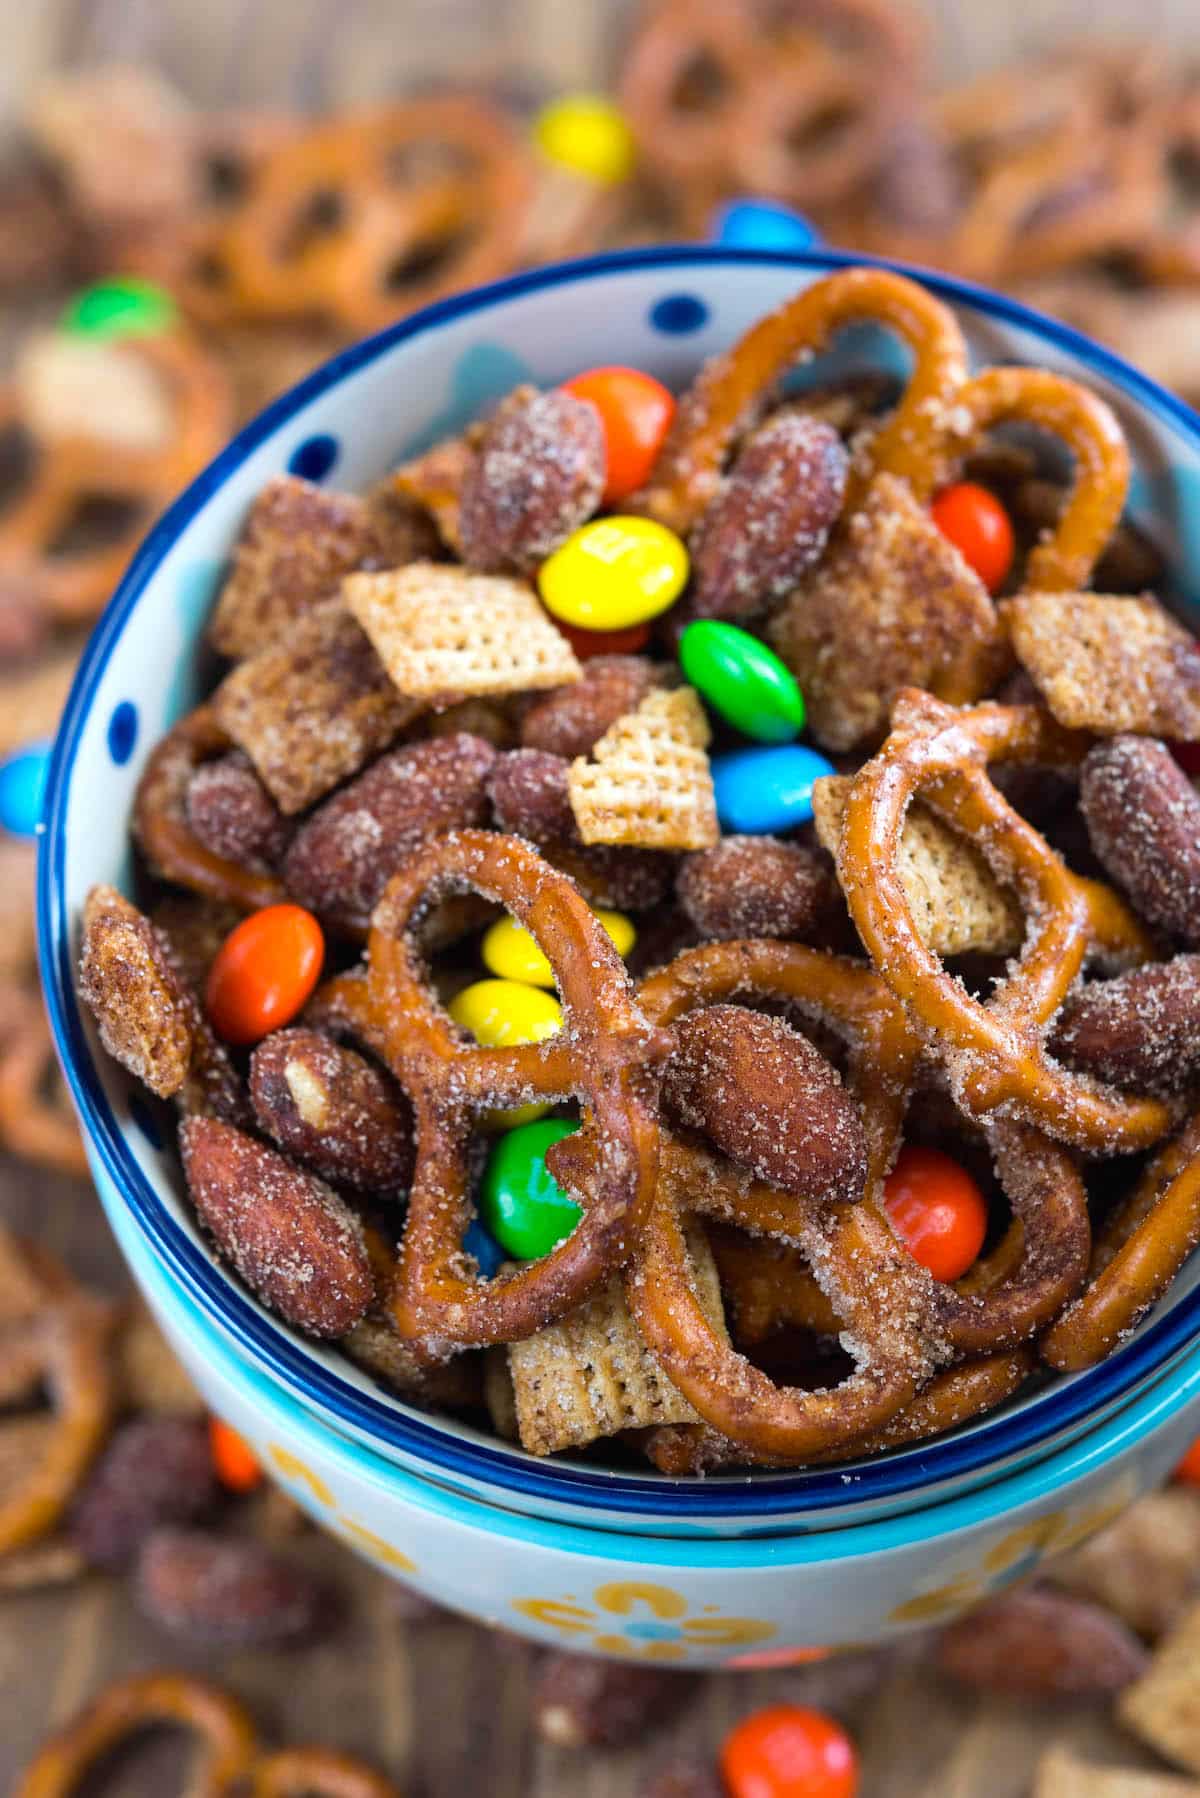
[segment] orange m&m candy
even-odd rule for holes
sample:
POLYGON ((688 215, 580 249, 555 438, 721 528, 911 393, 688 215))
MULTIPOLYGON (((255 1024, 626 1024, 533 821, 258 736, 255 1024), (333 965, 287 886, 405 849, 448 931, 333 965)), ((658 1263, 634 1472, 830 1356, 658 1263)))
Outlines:
POLYGON ((1200 1437, 1191 1446, 1175 1468, 1173 1477, 1180 1482, 1200 1486, 1200 1437))
POLYGON ((820 1711, 783 1703, 751 1714, 731 1731, 721 1749, 721 1770, 731 1798, 853 1798, 858 1788, 858 1760, 853 1744, 839 1723, 820 1711))
POLYGON ((894 1228, 914 1258, 938 1280, 946 1282, 959 1278, 974 1262, 983 1244, 988 1224, 986 1202, 976 1182, 955 1160, 935 1149, 906 1144, 884 1184, 884 1206, 894 1228))
POLYGON ((1014 553, 1014 534, 1007 512, 990 491, 974 482, 959 482, 944 489, 934 498, 930 510, 934 522, 945 537, 953 544, 991 593, 996 593, 1002 586, 1012 565, 1014 553))
POLYGON ((205 1000, 211 1021, 219 1036, 236 1045, 250 1045, 289 1022, 301 1010, 317 984, 324 958, 324 937, 320 926, 313 914, 295 904, 284 903, 262 909, 241 921, 225 940, 211 966, 205 1000))
POLYGON ((602 502, 610 507, 638 489, 649 476, 675 412, 676 401, 668 389, 655 378, 631 367, 611 366, 588 370, 563 384, 565 391, 596 406, 603 426, 607 459, 607 478, 602 502))
POLYGON ((248 1444, 231 1426, 218 1417, 210 1416, 208 1425, 210 1454, 220 1484, 228 1490, 239 1493, 254 1491, 261 1483, 263 1478, 262 1468, 248 1444))

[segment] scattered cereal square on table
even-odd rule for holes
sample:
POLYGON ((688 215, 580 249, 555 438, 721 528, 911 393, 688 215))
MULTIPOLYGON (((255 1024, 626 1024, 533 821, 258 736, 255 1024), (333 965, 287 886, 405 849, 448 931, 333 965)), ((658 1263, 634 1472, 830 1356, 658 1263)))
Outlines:
MULTIPOLYGON (((937 955, 956 955, 972 952, 1010 955, 1019 949, 1025 932, 1022 917, 1014 896, 1001 887, 980 854, 918 802, 908 810, 901 835, 898 862, 899 875, 922 943, 937 955)), ((829 776, 816 781, 813 790, 814 821, 819 842, 836 858, 853 776, 829 776)))
POLYGON ((421 562, 383 573, 351 575, 343 584, 344 600, 371 641, 397 690, 404 695, 435 701, 450 695, 480 697, 559 687, 580 680, 581 668, 568 642, 549 619, 531 588, 520 580, 476 574, 457 566, 421 562))
POLYGON ((237 659, 259 653, 278 640, 293 622, 321 603, 336 597, 342 576, 362 564, 377 548, 377 534, 368 504, 358 496, 326 490, 291 475, 271 480, 254 501, 234 553, 233 565, 219 596, 209 632, 214 646, 221 654, 237 659))
POLYGON ((1029 592, 1006 602, 1003 609, 1017 654, 1055 718, 1065 726, 1110 735, 1128 732, 1193 740, 1200 737, 1200 643, 1152 597, 1111 596, 1087 592, 1049 593, 1029 592))
POLYGON ((402 729, 424 709, 423 704, 398 694, 361 627, 337 598, 297 620, 284 639, 234 668, 217 690, 211 703, 220 725, 249 756, 276 804, 288 815, 304 810, 390 745, 402 729))
POLYGON ((1195 1603, 1184 1615, 1174 1630, 1159 1643, 1144 1674, 1121 1694, 1117 1701, 1117 1716, 1122 1723, 1167 1760, 1200 1774, 1200 1605, 1195 1603))
POLYGON ((590 756, 573 760, 567 780, 570 802, 583 843, 694 851, 714 845, 720 837, 707 747, 710 735, 703 709, 692 687, 652 691, 634 710, 618 718, 595 744, 590 756))
POLYGON ((883 474, 872 483, 865 500, 822 561, 788 599, 767 630, 772 643, 797 678, 805 695, 812 734, 826 748, 842 751, 877 742, 885 732, 892 698, 904 686, 922 687, 950 703, 964 703, 985 693, 1002 667, 1003 638, 993 603, 982 583, 898 477, 883 474))
MULTIPOLYGON (((628 1307, 620 1276, 615 1275, 568 1316, 507 1349, 521 1446, 542 1456, 632 1429, 700 1421, 691 1406, 661 1371, 645 1345, 628 1307)), ((724 1317, 716 1268, 705 1237, 698 1228, 687 1234, 697 1294, 706 1314, 725 1336, 724 1317)))
POLYGON ((1200 1783, 1175 1774, 1098 1765, 1080 1760, 1066 1746, 1047 1750, 1038 1763, 1031 1798, 1200 1798, 1200 1783))

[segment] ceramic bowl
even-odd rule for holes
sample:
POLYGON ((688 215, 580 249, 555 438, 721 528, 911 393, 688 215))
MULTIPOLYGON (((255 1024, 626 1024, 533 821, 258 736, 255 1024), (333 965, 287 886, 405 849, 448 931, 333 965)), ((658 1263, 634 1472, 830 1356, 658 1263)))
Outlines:
POLYGON ((247 1438, 272 1476, 315 1521, 379 1567, 442 1604, 547 1644, 616 1658, 746 1669, 803 1660, 811 1650, 881 1641, 951 1617, 1032 1573, 1098 1530, 1169 1471, 1193 1436, 1200 1397, 1200 1344, 1110 1419, 1037 1464, 960 1497, 872 1522, 757 1539, 655 1537, 614 1529, 583 1528, 508 1510, 411 1472, 336 1432, 232 1346, 192 1305, 152 1250, 122 1199, 110 1185, 104 1203, 130 1265, 153 1310, 208 1403, 247 1438))
MULTIPOLYGON (((92 882, 128 886, 131 870, 127 828, 136 782, 153 743, 198 697, 197 647, 228 556, 255 494, 285 469, 352 489, 365 487, 405 453, 459 427, 522 379, 550 384, 590 364, 622 362, 649 369, 677 388, 767 310, 848 259, 824 252, 797 254, 695 248, 640 250, 539 271, 447 301, 346 352, 286 394, 239 436, 155 528, 93 635, 67 706, 50 773, 39 904, 44 979, 59 1053, 78 1106, 93 1166, 186 1310, 314 1417, 403 1468, 513 1509, 560 1520, 653 1533, 737 1535, 847 1526, 942 1500, 1050 1453, 1128 1403, 1190 1347, 1200 1318, 1197 1257, 1138 1331, 1101 1367, 1033 1389, 999 1412, 938 1442, 834 1470, 678 1482, 565 1459, 542 1463, 476 1430, 409 1409, 334 1352, 302 1339, 266 1312, 206 1247, 186 1205, 168 1112, 152 1105, 102 1052, 74 993, 80 909, 92 882)), ((1164 550, 1184 609, 1200 591, 1200 420, 1171 396, 1089 341, 1000 297, 942 279, 929 282, 957 313, 977 361, 1018 360, 1076 374, 1112 403, 1126 426, 1136 465, 1130 510, 1164 550)), ((854 331, 806 372, 895 363, 896 347, 879 333, 854 331)))

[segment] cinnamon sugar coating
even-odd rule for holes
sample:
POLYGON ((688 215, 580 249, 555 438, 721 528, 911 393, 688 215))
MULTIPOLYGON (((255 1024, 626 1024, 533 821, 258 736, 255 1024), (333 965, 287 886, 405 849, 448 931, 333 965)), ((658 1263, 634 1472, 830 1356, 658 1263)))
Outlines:
POLYGON ((682 1122, 704 1134, 734 1160, 768 1183, 817 1202, 852 1201, 862 1196, 867 1176, 867 1148, 861 1117, 834 1067, 809 1041, 783 1021, 733 1005, 715 1005, 686 1015, 675 1026, 676 1048, 663 1074, 664 1100, 682 1122))
POLYGON ((189 782, 185 797, 185 810, 188 823, 200 843, 210 852, 259 871, 272 871, 283 857, 292 833, 291 825, 275 804, 244 753, 237 751, 200 765, 189 782))
POLYGON ((543 392, 519 390, 499 407, 483 434, 478 450, 463 479, 460 498, 459 535, 464 562, 483 571, 530 573, 596 510, 606 481, 606 455, 603 428, 596 407, 561 390, 543 392))
POLYGON ((660 684, 661 671, 646 656, 612 655, 592 657, 584 663, 580 681, 536 698, 523 716, 520 735, 522 746, 569 758, 587 754, 617 719, 634 709, 656 684, 660 684))
POLYGON ((358 496, 327 490, 287 474, 269 482, 255 500, 234 554, 233 567, 219 596, 209 633, 214 645, 222 654, 238 658, 258 654, 283 636, 302 615, 337 595, 341 576, 367 562, 380 547, 367 503, 358 496))
POLYGON ((332 1188, 241 1131, 211 1118, 189 1118, 180 1126, 180 1146, 188 1188, 199 1217, 220 1251, 269 1308, 309 1336, 334 1338, 344 1335, 365 1313, 375 1294, 360 1224, 332 1188))
POLYGON ((726 836, 715 846, 684 857, 676 879, 676 894, 682 909, 703 941, 770 936, 802 942, 809 939, 839 910, 840 894, 829 858, 818 849, 765 836, 726 836))
POLYGON ((293 1028, 275 1032, 257 1047, 251 1059, 250 1094, 258 1125, 290 1156, 331 1183, 397 1200, 405 1194, 414 1164, 412 1108, 395 1082, 356 1052, 311 1029, 293 1028))
POLYGON ((850 459, 834 427, 800 411, 783 411, 768 421, 746 442, 722 490, 705 512, 690 541, 694 581, 685 609, 693 617, 740 620, 758 613, 786 595, 821 559, 845 498, 850 459))
POLYGON ((1163 743, 1124 734, 1099 744, 1089 753, 1081 771, 1080 804, 1093 850, 1115 883, 1125 891, 1145 919, 1191 947, 1200 947, 1200 796, 1163 743))
POLYGON ((885 731, 892 698, 904 686, 920 687, 952 703, 963 703, 989 691, 1004 668, 1005 648, 994 605, 982 583, 897 476, 880 474, 827 556, 791 596, 769 626, 767 636, 799 680, 807 702, 812 735, 827 749, 846 750, 875 743, 885 731))
POLYGON ((481 738, 463 734, 412 743, 387 755, 317 809, 301 826, 285 858, 283 873, 290 894, 323 917, 354 927, 364 926, 389 877, 409 851, 434 834, 485 822, 487 813, 485 782, 496 758, 495 749, 481 738))
POLYGON ((1164 963, 1155 963, 1108 980, 1089 983, 1070 995, 1056 1019, 1048 1044, 1050 1051, 1069 1065, 1120 1086, 1162 1093, 1182 1092, 1200 1070, 1200 955, 1184 954, 1164 963))

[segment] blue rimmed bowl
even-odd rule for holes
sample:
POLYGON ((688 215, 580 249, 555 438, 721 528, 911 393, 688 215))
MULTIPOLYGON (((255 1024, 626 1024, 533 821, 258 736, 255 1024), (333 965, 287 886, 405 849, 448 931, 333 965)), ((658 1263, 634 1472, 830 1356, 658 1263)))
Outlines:
POLYGON ((110 1189, 105 1203, 132 1270, 161 1324, 210 1405, 246 1437, 272 1476, 316 1522, 380 1568, 451 1608, 547 1644, 627 1660, 655 1660, 687 1666, 748 1669, 803 1661, 812 1651, 884 1640, 950 1618, 1024 1578, 1095 1533, 1166 1474, 1190 1440, 1200 1397, 1200 1344, 1114 1416, 1040 1462, 961 1497, 874 1521, 755 1539, 655 1537, 616 1528, 589 1528, 515 1512, 412 1472, 336 1432, 230 1344, 189 1302, 153 1253, 124 1202, 110 1189))
MULTIPOLYGON (((993 1416, 927 1445, 831 1470, 680 1482, 564 1460, 542 1463, 476 1430, 409 1409, 334 1352, 301 1339, 267 1313, 207 1249, 186 1202, 167 1115, 149 1108, 130 1079, 104 1056, 74 994, 79 915, 87 889, 98 880, 129 886, 128 825, 136 782, 153 743, 197 699, 197 646, 229 553, 256 492, 284 469, 352 488, 365 487, 402 455, 459 426, 523 378, 551 384, 592 363, 628 362, 680 387, 708 357, 802 285, 850 261, 829 252, 778 253, 692 248, 635 251, 535 272, 447 301, 344 353, 277 402, 239 436, 154 530, 93 635, 68 703, 50 772, 38 905, 43 967, 52 1025, 105 1201, 120 1210, 189 1315, 316 1418, 403 1468, 514 1509, 563 1521, 656 1534, 746 1535, 852 1525, 944 1500, 1050 1454, 1132 1401, 1189 1349, 1200 1325, 1199 1257, 1121 1350, 1097 1369, 1044 1382, 993 1416)), ((1136 462, 1132 514, 1164 550, 1184 610, 1200 592, 1200 419, 1161 389, 1081 336, 991 293, 921 275, 957 313, 977 361, 1017 360, 1055 368, 1085 380, 1111 402, 1124 423, 1136 462)), ((894 359, 889 341, 855 332, 805 374, 894 359)))

